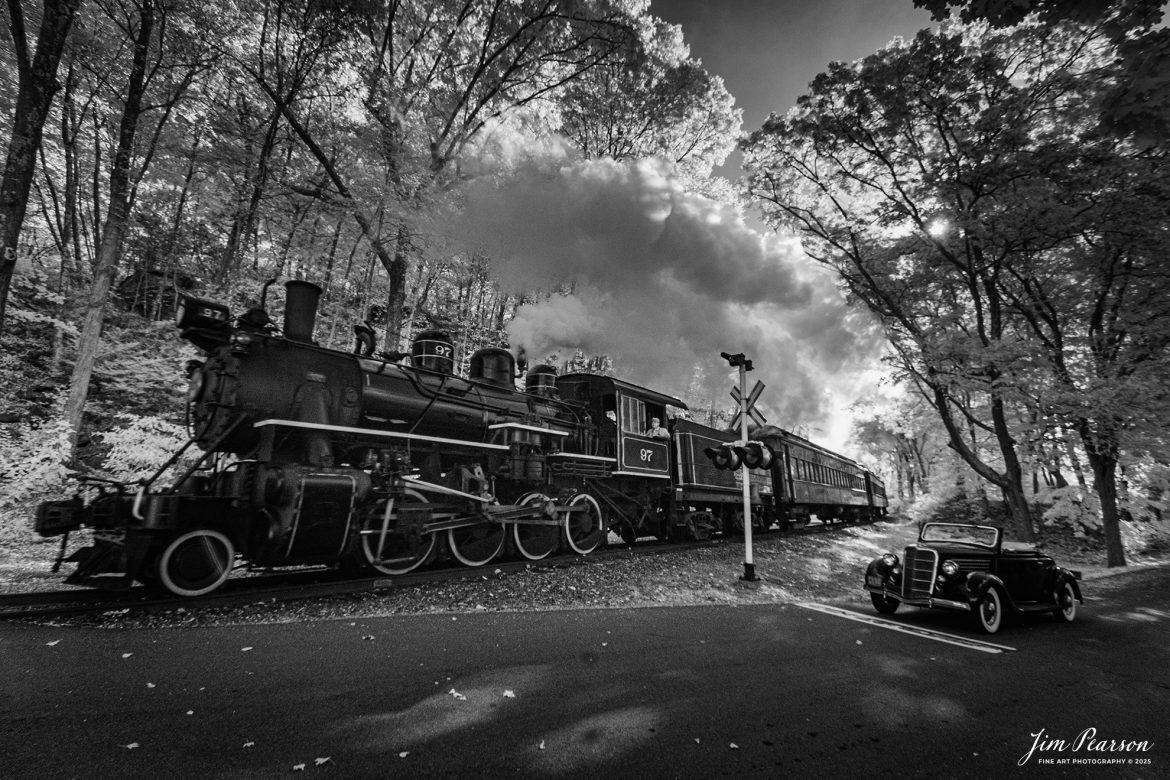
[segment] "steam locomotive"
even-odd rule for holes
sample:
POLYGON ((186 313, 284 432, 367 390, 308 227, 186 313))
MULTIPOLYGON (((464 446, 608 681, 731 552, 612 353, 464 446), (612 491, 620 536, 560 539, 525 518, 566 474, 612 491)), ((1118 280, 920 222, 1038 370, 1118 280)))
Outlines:
POLYGON ((523 391, 516 389, 517 362, 508 350, 489 348, 472 354, 468 378, 456 377, 453 344, 445 332, 430 329, 415 336, 409 355, 374 353, 372 328, 359 324, 353 353, 324 348, 312 341, 320 288, 305 281, 287 281, 284 324, 279 331, 262 305, 236 318, 219 302, 185 297, 175 317, 182 336, 206 356, 189 364, 188 413, 191 438, 153 477, 137 485, 98 484, 71 498, 39 505, 34 529, 44 537, 62 535, 61 565, 71 530, 92 528, 92 543, 68 558, 78 564, 65 582, 111 589, 126 589, 136 580, 185 596, 201 596, 221 586, 238 562, 255 569, 314 564, 371 569, 388 575, 405 574, 441 556, 476 567, 507 553, 538 561, 561 549, 587 555, 605 542, 611 530, 627 543, 644 536, 702 539, 752 523, 761 528, 819 519, 862 520, 883 515, 887 503, 881 479, 852 461, 776 427, 756 432, 774 459, 750 478, 751 518, 744 518, 740 470, 721 469, 704 451, 726 446, 730 434, 683 419, 674 419, 667 439, 646 435, 647 421, 687 407, 680 399, 610 377, 577 373, 561 375, 544 363, 526 371, 523 391), (198 455, 168 487, 161 486, 161 476, 191 452, 198 455))

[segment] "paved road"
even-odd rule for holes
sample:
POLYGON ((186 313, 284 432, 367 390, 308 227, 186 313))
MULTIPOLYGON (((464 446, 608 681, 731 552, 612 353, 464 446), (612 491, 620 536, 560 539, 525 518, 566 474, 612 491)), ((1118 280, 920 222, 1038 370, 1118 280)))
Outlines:
MULTIPOLYGON (((0 778, 245 778, 606 777, 754 778, 867 776, 940 777, 1165 777, 1170 770, 1170 630, 1170 568, 1162 567, 1086 584, 1091 600, 1071 627, 1046 617, 1007 627, 992 640, 1013 650, 986 652, 792 605, 422 616, 224 628, 117 631, 0 625, 0 778), (1151 749, 1088 751, 1105 740, 1147 741, 1151 749), (1041 760, 1133 759, 1124 765, 1042 764, 1041 760), (1096 729, 1095 743, 1073 741, 1087 729, 1096 729), (1042 745, 1020 766, 1038 739, 1042 745)), ((892 622, 979 640, 960 615, 907 609, 892 622)))

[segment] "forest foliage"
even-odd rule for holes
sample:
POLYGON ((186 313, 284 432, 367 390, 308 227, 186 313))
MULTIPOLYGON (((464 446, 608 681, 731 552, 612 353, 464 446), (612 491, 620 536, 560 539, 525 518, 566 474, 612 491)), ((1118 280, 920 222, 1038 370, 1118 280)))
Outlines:
POLYGON ((947 444, 982 478, 1001 490, 1018 536, 1030 539, 1035 519, 1024 486, 1025 463, 1067 454, 1069 438, 1089 462, 1111 563, 1124 562, 1119 532, 1118 469, 1126 457, 1164 457, 1170 311, 1165 256, 1168 195, 1165 145, 1102 129, 1111 87, 1126 80, 1116 46, 1099 26, 1027 21, 1013 28, 948 23, 852 64, 834 64, 786 116, 773 115, 745 144, 748 187, 773 225, 801 233, 808 256, 834 270, 851 298, 880 317, 899 372, 932 407, 947 433, 947 444))

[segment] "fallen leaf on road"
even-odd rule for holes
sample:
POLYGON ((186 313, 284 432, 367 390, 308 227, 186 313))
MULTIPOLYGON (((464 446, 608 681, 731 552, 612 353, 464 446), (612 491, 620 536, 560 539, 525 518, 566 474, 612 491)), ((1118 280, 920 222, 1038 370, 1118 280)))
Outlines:
POLYGON ((253 646, 248 646, 241 648, 241 652, 247 652, 253 650, 253 646))
POLYGON ((58 644, 58 643, 62 640, 58 639, 46 643, 47 646, 54 646, 58 644))
POLYGON ((544 750, 545 748, 545 744, 546 744, 544 740, 542 740, 539 745, 539 750, 544 750))
POLYGON ((134 654, 131 652, 129 653, 123 653, 121 658, 125 659, 130 657, 134 654))
POLYGON ((735 743, 733 742, 729 744, 730 749, 739 749, 739 746, 735 743))
POLYGON ((245 748, 251 748, 255 745, 254 741, 249 741, 244 743, 242 747, 245 748))
POLYGON ((157 687, 154 683, 150 682, 149 682, 145 685, 149 688, 153 688, 157 687))
POLYGON ((398 754, 399 758, 404 758, 408 756, 409 755, 409 751, 403 751, 398 754))
POLYGON ((449 690, 449 695, 452 695, 455 699, 460 700, 466 700, 466 696, 458 692, 454 689, 449 690))
POLYGON ((503 696, 506 698, 515 698, 515 692, 509 689, 503 692, 503 696))
POLYGON ((376 638, 372 635, 364 635, 361 640, 367 641, 371 641, 375 639, 376 638))
POLYGON ((195 713, 194 712, 193 710, 188 710, 186 713, 186 715, 191 716, 195 713))
POLYGON ((331 757, 319 757, 315 759, 315 766, 321 766, 328 763, 333 763, 331 757))
POLYGON ((300 764, 296 764, 292 766, 292 771, 304 771, 306 767, 305 762, 300 764))
POLYGON ((700 738, 694 738, 694 742, 697 744, 701 744, 701 742, 700 738))
POLYGON ((124 745, 119 746, 127 749, 136 749, 141 746, 136 742, 135 742, 124 745))

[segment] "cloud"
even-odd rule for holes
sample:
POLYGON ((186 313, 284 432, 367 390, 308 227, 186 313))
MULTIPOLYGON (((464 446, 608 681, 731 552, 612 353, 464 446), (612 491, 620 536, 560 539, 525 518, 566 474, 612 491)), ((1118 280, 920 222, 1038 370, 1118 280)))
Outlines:
POLYGON ((876 347, 875 333, 866 318, 851 313, 830 279, 805 258, 796 240, 763 235, 749 227, 734 208, 685 191, 666 162, 654 158, 627 163, 606 159, 577 161, 559 154, 514 160, 506 177, 479 177, 464 189, 461 212, 447 221, 443 231, 466 249, 486 252, 504 286, 514 292, 544 290, 567 285, 573 292, 521 306, 509 328, 513 347, 524 346, 532 357, 580 349, 588 354, 609 354, 621 378, 706 405, 728 406, 731 370, 719 356, 720 351, 747 353, 756 366, 748 381, 759 379, 769 385, 760 402, 771 423, 828 432, 833 417, 851 403, 852 381, 876 347))

